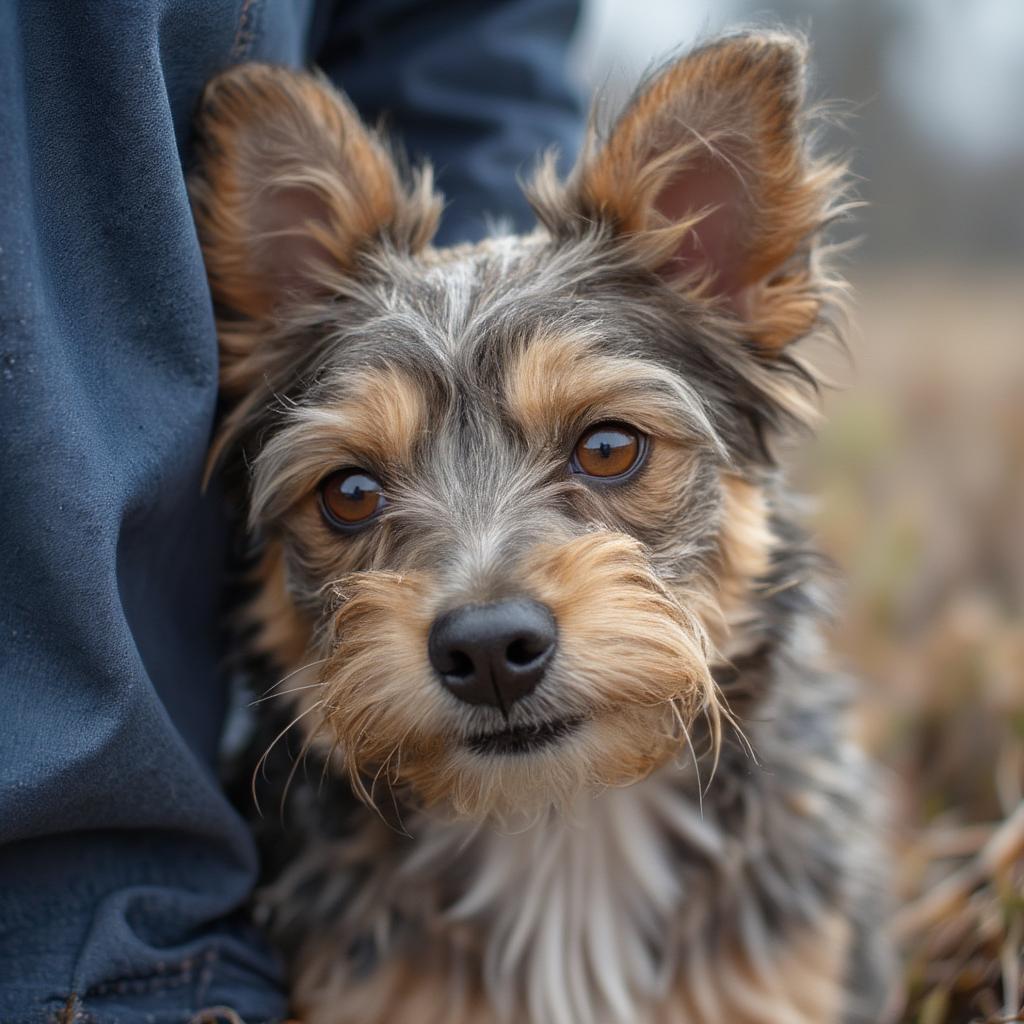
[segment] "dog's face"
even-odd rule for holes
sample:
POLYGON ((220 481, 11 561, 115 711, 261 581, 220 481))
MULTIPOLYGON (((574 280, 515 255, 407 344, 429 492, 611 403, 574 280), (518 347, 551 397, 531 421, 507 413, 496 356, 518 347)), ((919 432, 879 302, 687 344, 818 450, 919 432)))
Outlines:
POLYGON ((604 142, 592 138, 568 184, 544 168, 533 191, 541 223, 535 233, 447 251, 428 247, 439 206, 425 175, 403 185, 385 149, 337 95, 315 79, 257 65, 235 69, 210 84, 200 116, 201 163, 191 185, 211 283, 221 308, 222 386, 231 403, 214 454, 245 453, 250 525, 269 543, 264 596, 285 670, 311 664, 289 687, 308 737, 329 747, 369 800, 378 782, 403 787, 408 797, 470 816, 529 814, 571 800, 582 788, 629 784, 686 750, 690 730, 703 714, 713 746, 720 710, 710 666, 743 616, 751 588, 769 566, 771 539, 761 487, 766 433, 802 413, 799 366, 782 349, 816 324, 828 288, 812 246, 833 205, 838 169, 811 160, 801 127, 802 49, 789 38, 749 34, 715 43, 668 68, 635 99, 604 142))

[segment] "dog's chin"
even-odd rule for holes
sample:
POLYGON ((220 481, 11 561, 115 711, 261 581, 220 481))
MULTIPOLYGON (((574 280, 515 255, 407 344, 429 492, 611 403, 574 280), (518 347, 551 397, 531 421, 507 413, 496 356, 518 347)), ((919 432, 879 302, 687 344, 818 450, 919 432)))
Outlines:
POLYGON ((446 750, 442 763, 432 766, 408 764, 403 783, 418 805, 440 815, 519 829, 552 813, 570 816, 582 796, 636 783, 684 751, 684 742, 663 713, 649 708, 634 708, 598 716, 575 715, 530 725, 504 727, 472 733, 446 750))

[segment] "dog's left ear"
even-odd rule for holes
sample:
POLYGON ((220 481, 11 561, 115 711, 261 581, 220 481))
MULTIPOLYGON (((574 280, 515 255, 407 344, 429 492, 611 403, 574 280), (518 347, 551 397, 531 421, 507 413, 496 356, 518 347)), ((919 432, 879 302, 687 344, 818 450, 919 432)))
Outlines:
POLYGON ((798 37, 776 32, 754 32, 724 37, 684 56, 651 78, 638 92, 604 138, 592 127, 579 162, 565 185, 557 185, 548 169, 542 169, 532 195, 542 223, 556 236, 572 236, 603 223, 650 268, 675 285, 713 299, 742 322, 747 335, 771 352, 806 333, 816 322, 822 298, 813 265, 816 236, 837 209, 845 167, 813 158, 805 125, 806 44, 798 37))
POLYGON ((210 452, 206 476, 259 419, 275 389, 287 380, 309 339, 284 328, 290 311, 299 312, 312 302, 329 302, 366 269, 366 257, 378 245, 413 254, 429 244, 439 220, 442 199, 433 191, 429 167, 405 176, 382 138, 363 124, 351 104, 322 77, 253 62, 233 67, 211 80, 204 91, 196 117, 196 161, 188 182, 197 231, 218 316, 221 391, 229 406, 210 452))

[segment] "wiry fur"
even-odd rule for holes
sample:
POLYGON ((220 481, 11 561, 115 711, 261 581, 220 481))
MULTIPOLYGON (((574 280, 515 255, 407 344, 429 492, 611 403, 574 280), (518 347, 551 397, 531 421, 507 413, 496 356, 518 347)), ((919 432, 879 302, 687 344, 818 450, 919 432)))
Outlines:
POLYGON ((321 81, 261 66, 234 69, 210 85, 199 116, 200 162, 193 180, 197 221, 221 315, 226 415, 211 458, 233 478, 254 543, 255 596, 245 609, 249 652, 281 678, 258 704, 256 736, 267 882, 258 909, 288 959, 296 1009, 309 1024, 512 1022, 527 1024, 876 1024, 886 989, 872 776, 848 736, 848 684, 831 670, 816 631, 824 607, 818 562, 796 525, 771 453, 773 438, 812 417, 815 379, 791 345, 830 324, 841 285, 828 274, 819 234, 841 206, 842 167, 813 154, 803 107, 804 44, 775 33, 722 38, 675 63, 646 84, 606 137, 595 132, 568 183, 543 168, 532 192, 542 225, 533 234, 444 251, 426 245, 438 209, 425 174, 406 186, 383 146, 321 81), (523 594, 550 607, 559 629, 557 652, 538 690, 507 709, 508 723, 527 731, 567 722, 555 741, 521 754, 479 754, 473 738, 504 725, 498 709, 458 702, 437 683, 426 654, 430 624, 448 608, 523 594), (624 421, 652 439, 646 464, 627 484, 601 487, 567 471, 569 452, 590 424, 624 421), (368 530, 340 536, 324 524, 315 492, 324 476, 343 466, 366 467, 383 481, 389 506, 368 530))

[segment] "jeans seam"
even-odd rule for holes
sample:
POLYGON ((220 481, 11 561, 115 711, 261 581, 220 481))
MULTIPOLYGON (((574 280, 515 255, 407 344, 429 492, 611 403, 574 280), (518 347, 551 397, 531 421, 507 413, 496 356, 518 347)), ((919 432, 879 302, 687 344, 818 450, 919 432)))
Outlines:
POLYGON ((219 954, 216 949, 211 949, 202 954, 190 957, 173 964, 158 963, 155 972, 145 975, 124 977, 115 981, 103 982, 88 989, 82 998, 112 995, 143 994, 186 985, 197 979, 207 989, 219 954))
POLYGON ((255 39, 259 14, 262 4, 262 0, 243 0, 239 15, 235 36, 232 44, 230 56, 232 63, 237 63, 246 59, 251 52, 255 39))

